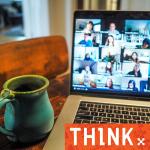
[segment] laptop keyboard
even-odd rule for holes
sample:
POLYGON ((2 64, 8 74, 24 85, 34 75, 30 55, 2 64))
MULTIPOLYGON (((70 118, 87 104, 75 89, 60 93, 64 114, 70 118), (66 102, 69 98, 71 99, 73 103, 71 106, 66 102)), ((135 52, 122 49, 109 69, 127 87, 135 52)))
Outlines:
POLYGON ((89 124, 96 123, 150 123, 150 107, 136 106, 113 104, 97 103, 81 101, 75 117, 74 123, 91 123, 89 124))

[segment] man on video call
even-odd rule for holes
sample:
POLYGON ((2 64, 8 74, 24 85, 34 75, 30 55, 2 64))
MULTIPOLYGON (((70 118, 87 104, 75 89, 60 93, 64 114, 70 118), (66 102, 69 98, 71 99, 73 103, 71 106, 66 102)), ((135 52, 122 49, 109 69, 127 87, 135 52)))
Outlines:
POLYGON ((116 40, 118 40, 122 37, 121 36, 118 30, 116 30, 116 24, 113 22, 112 21, 109 25, 108 35, 112 35, 116 40))

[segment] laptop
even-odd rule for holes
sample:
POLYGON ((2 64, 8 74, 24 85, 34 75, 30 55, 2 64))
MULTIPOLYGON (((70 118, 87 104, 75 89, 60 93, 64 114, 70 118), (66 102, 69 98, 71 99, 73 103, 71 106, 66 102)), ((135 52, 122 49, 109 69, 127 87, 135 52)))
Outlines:
POLYGON ((48 150, 52 148, 54 150, 59 150, 63 149, 65 144, 64 133, 64 125, 70 123, 150 123, 150 104, 149 100, 150 94, 150 12, 134 11, 76 11, 74 14, 73 37, 71 67, 70 94, 54 126, 44 147, 44 150, 48 150))

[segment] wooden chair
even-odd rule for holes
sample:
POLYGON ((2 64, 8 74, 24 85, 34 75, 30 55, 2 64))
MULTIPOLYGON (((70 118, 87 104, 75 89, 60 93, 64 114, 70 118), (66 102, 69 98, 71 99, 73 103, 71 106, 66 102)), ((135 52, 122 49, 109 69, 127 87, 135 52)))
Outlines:
POLYGON ((25 40, 21 41, 17 41, 3 44, 0 45, 0 89, 2 89, 2 86, 5 81, 10 78, 15 76, 29 74, 37 74, 42 75, 49 78, 53 78, 60 74, 64 72, 68 69, 68 51, 65 39, 61 36, 48 36, 50 37, 45 37, 30 39, 25 40))

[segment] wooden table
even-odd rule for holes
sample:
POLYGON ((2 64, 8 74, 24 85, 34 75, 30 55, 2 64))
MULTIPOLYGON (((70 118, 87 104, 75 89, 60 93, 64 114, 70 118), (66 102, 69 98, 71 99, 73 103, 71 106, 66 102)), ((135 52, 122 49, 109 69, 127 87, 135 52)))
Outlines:
MULTIPOLYGON (((48 93, 49 93, 50 100, 54 109, 55 116, 55 120, 56 120, 61 110, 66 99, 69 94, 69 74, 65 74, 65 75, 58 77, 52 80, 50 80, 50 85, 48 89, 48 93)), ((38 142, 34 143, 27 144, 15 143, 9 141, 4 135, 0 134, 0 150, 42 150, 47 139, 47 137, 44 139, 38 142)), ((3 121, 3 112, 1 112, 0 115, 0 122, 2 125, 3 121)))

